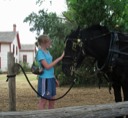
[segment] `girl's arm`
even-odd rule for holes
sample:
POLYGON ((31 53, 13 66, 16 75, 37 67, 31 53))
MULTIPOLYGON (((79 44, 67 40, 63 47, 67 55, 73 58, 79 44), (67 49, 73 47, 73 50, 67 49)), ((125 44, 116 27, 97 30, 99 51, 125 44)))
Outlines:
POLYGON ((47 69, 49 69, 54 66, 60 61, 61 61, 64 56, 64 51, 61 56, 53 61, 53 62, 49 64, 44 60, 41 61, 41 64, 47 69))

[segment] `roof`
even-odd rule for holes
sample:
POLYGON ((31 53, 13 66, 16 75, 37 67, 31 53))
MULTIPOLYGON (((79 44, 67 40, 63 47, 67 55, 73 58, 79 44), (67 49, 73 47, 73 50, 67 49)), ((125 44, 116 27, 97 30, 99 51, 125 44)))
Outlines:
POLYGON ((5 31, 7 32, 0 32, 0 42, 5 43, 12 43, 15 37, 17 37, 18 45, 20 49, 21 47, 19 36, 19 33, 18 32, 8 31, 9 32, 5 31))
POLYGON ((16 33, 17 32, 0 32, 0 42, 3 42, 10 43, 14 40, 16 33))
POLYGON ((35 44, 22 44, 21 47, 21 51, 35 51, 35 47, 36 49, 35 44))

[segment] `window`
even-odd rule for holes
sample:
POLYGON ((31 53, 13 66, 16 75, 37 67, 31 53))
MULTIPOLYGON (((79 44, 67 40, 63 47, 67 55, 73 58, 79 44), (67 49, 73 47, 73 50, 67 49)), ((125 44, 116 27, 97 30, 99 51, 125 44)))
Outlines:
POLYGON ((15 61, 17 64, 17 59, 15 61))
POLYGON ((16 45, 16 56, 18 53, 18 49, 16 45))
POLYGON ((0 58, 0 69, 1 67, 1 56, 0 58))
POLYGON ((27 63, 27 55, 23 55, 23 63, 27 63))
POLYGON ((15 45, 13 43, 13 54, 15 54, 15 45))
POLYGON ((1 51, 1 42, 0 44, 0 53, 1 51))

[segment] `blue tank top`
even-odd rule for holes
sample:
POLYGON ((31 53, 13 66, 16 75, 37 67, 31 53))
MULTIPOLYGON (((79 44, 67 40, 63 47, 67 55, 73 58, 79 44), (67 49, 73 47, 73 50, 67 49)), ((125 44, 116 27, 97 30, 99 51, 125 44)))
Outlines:
MULTIPOLYGON (((41 61, 44 60, 49 64, 53 62, 52 61, 53 57, 51 55, 49 51, 46 52, 41 49, 39 49, 37 53, 37 57, 36 57, 40 64, 41 64, 41 61)), ((43 73, 40 75, 38 76, 43 79, 44 79, 48 78, 46 79, 54 78, 54 68, 52 67, 49 69, 44 68, 44 73, 43 73)))

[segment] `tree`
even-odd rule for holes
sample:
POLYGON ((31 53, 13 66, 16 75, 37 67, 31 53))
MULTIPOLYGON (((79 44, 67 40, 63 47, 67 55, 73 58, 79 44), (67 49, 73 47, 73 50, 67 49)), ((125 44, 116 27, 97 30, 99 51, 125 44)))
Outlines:
MULTIPOLYGON (((37 13, 37 14, 33 12, 34 13, 32 13, 24 19, 24 22, 28 22, 31 27, 30 26, 30 31, 36 31, 37 35, 37 36, 41 34, 42 30, 43 32, 43 34, 48 34, 52 41, 52 48, 50 50, 51 54, 52 52, 53 58, 58 58, 56 57, 60 56, 64 49, 64 42, 65 38, 72 28, 72 26, 75 27, 73 26, 75 25, 71 25, 71 23, 67 21, 63 18, 58 17, 56 14, 57 13, 48 13, 47 11, 41 10, 37 13)), ((62 70, 61 71, 61 66, 62 65, 58 64, 55 69, 55 73, 56 75, 60 74, 62 70)))
POLYGON ((126 31, 128 28, 128 4, 126 0, 67 0, 68 10, 68 11, 64 13, 64 16, 71 20, 72 22, 76 22, 78 25, 85 26, 90 26, 96 24, 100 24, 105 25, 112 29, 114 29, 116 25, 120 26, 120 30, 122 30, 126 31))
POLYGON ((50 37, 55 38, 57 37, 59 39, 63 39, 67 33, 67 31, 71 28, 66 27, 69 25, 69 22, 64 22, 66 21, 62 18, 60 18, 55 14, 57 13, 47 13, 47 11, 41 10, 37 13, 39 14, 33 13, 32 13, 27 17, 24 19, 24 22, 29 22, 29 25, 33 26, 30 29, 30 31, 36 31, 38 36, 43 30, 44 34, 48 34, 50 37))
MULTIPOLYGON (((80 26, 88 26, 86 27, 96 24, 100 24, 108 26, 109 28, 113 30, 114 29, 118 26, 118 30, 123 31, 128 31, 128 2, 125 0, 65 0, 67 1, 68 11, 63 13, 64 17, 69 21, 76 25, 76 24, 80 26)), ((42 4, 43 0, 37 0, 36 3, 38 4, 42 4)), ((50 1, 52 4, 52 0, 50 1)))

